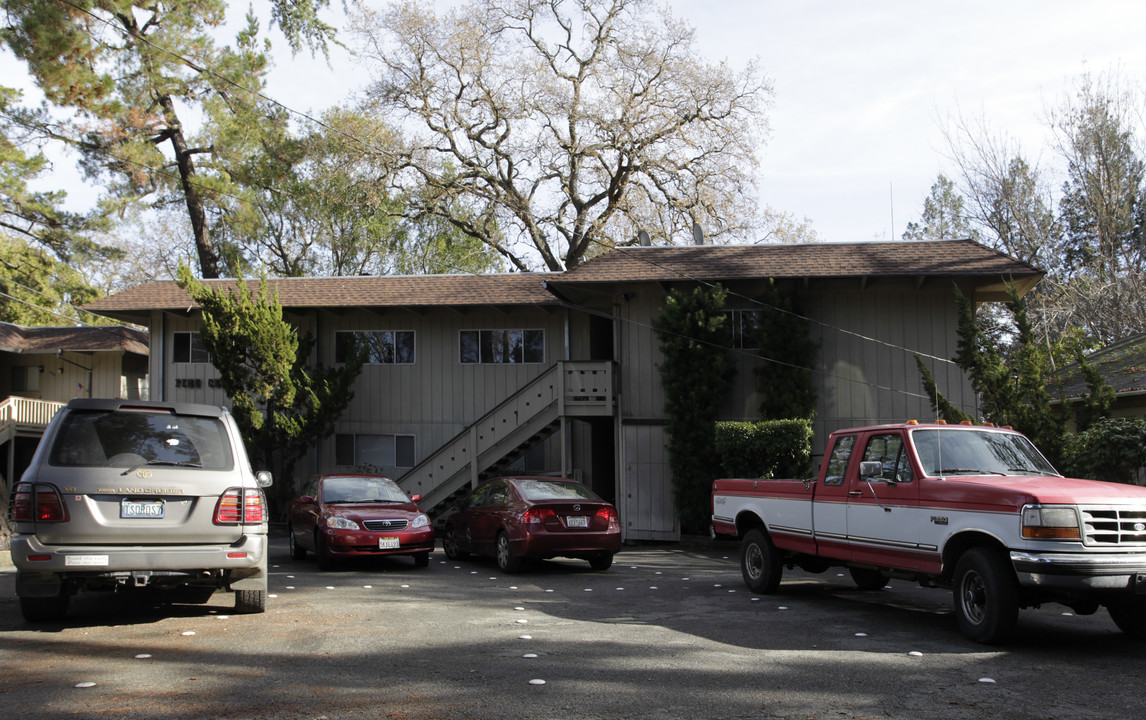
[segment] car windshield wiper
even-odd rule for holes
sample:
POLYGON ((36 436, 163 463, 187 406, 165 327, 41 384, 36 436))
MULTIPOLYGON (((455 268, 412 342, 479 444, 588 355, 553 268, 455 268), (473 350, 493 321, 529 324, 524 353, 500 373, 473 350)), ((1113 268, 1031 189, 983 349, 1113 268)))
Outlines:
POLYGON ((1005 476, 1007 473, 993 470, 986 470, 974 468, 945 468, 938 471, 938 475, 955 474, 991 474, 1005 476))

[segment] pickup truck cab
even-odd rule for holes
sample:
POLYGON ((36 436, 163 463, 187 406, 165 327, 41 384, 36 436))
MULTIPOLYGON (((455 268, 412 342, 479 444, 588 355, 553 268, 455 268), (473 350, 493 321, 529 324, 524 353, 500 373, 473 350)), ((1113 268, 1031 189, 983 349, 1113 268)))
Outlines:
POLYGON ((1015 630, 1019 609, 1053 601, 1065 604, 1079 614, 1091 614, 1104 605, 1119 628, 1131 636, 1146 638, 1146 487, 1066 478, 1059 474, 1026 437, 1005 427, 910 423, 843 429, 831 435, 816 479, 721 479, 714 482, 712 499, 714 532, 741 538, 741 569, 746 584, 757 593, 776 593, 785 567, 821 572, 831 567, 847 567, 860 589, 879 590, 894 576, 953 590, 955 614, 961 631, 974 641, 991 644, 1005 641, 1015 630))

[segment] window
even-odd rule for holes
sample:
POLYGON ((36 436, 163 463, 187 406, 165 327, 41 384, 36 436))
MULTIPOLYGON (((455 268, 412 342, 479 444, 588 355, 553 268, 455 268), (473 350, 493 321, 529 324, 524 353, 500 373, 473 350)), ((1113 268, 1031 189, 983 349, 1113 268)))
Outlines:
POLYGON ((36 392, 40 390, 40 378, 42 370, 42 366, 15 366, 11 368, 11 388, 13 392, 36 392))
POLYGON ((756 349, 760 347, 761 322, 761 312, 757 310, 748 310, 732 309, 723 311, 728 318, 726 325, 728 347, 736 349, 756 349))
POLYGON ((346 363, 357 343, 365 347, 367 353, 365 362, 369 364, 415 364, 415 331, 359 331, 355 332, 335 332, 335 362, 346 363))
POLYGON ((211 363, 210 356, 201 340, 200 333, 196 332, 174 332, 173 337, 173 363, 211 363))
POLYGON ((855 435, 840 436, 834 444, 824 480, 824 486, 843 486, 851 452, 857 439, 855 435))
POLYGON ((416 464, 415 455, 415 435, 378 434, 337 434, 335 440, 335 464, 342 466, 383 468, 384 467, 412 467, 416 464))
POLYGON ((862 461, 868 462, 872 461, 880 462, 883 469, 882 478, 893 479, 898 482, 911 482, 913 475, 907 455, 904 451, 903 438, 898 434, 875 435, 869 439, 862 461))
POLYGON ((462 330, 460 336, 460 363, 465 364, 498 364, 541 363, 545 361, 545 339, 544 330, 512 329, 514 330, 462 330))

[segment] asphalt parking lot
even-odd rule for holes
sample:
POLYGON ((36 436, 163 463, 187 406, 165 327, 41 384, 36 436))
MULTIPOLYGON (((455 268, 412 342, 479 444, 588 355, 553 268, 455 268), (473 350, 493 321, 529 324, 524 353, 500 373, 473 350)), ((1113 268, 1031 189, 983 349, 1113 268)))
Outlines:
POLYGON ((110 595, 81 595, 63 624, 29 627, 19 617, 11 566, 0 568, 0 636, 5 667, 0 684, 5 717, 53 718, 652 718, 1127 718, 1146 712, 1140 681, 1146 670, 1146 647, 1122 637, 1105 613, 1079 617, 1058 605, 1023 612, 1016 642, 1001 648, 980 647, 960 637, 948 608, 951 594, 896 581, 885 591, 861 592, 834 569, 820 576, 789 572, 778 596, 753 596, 741 583, 735 545, 626 547, 608 572, 594 572, 578 560, 543 563, 520 575, 502 576, 490 560, 450 562, 438 550, 427 569, 416 569, 407 558, 349 564, 325 574, 310 560, 290 561, 284 541, 276 541, 267 614, 230 615, 232 596, 218 592, 207 606, 130 604, 110 595))

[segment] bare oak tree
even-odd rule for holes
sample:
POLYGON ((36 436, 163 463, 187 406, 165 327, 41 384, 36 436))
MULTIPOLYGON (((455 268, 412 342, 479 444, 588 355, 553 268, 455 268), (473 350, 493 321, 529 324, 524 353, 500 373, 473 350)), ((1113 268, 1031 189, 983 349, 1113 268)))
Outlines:
POLYGON ((633 243, 642 228, 658 239, 686 236, 697 222, 714 238, 747 238, 757 222, 753 176, 767 123, 763 111, 771 96, 771 86, 752 63, 740 71, 697 57, 692 28, 648 0, 472 0, 439 18, 426 3, 401 2, 381 12, 360 9, 353 22, 366 59, 372 62, 377 75, 367 95, 376 109, 408 132, 392 181, 401 188, 423 187, 412 213, 441 218, 490 246, 522 271, 539 266, 560 271, 609 246, 633 243))

